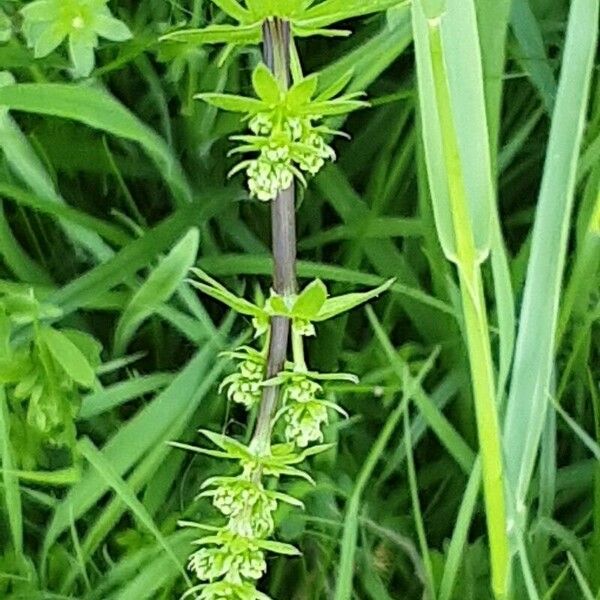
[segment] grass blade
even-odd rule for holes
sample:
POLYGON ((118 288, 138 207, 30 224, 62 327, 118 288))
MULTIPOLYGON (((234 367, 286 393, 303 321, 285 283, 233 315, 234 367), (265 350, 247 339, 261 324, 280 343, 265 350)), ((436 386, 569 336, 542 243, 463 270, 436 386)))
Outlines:
POLYGON ((158 134, 143 123, 122 104, 107 92, 87 86, 49 83, 41 84, 28 84, 11 85, 0 87, 0 104, 13 110, 60 117, 81 122, 91 127, 105 131, 119 137, 139 143, 155 163, 171 189, 175 198, 182 204, 191 203, 193 194, 179 163, 166 143, 158 134))
MULTIPOLYGON (((595 0, 574 0, 571 6, 563 66, 552 124, 544 174, 534 227, 515 354, 515 360, 504 426, 504 443, 508 481, 519 507, 524 504, 534 468, 550 393, 561 286, 567 248, 574 194, 576 171, 588 101, 593 62, 597 46, 599 1, 595 0)), ((520 521, 525 516, 521 514, 516 516, 520 521)))
POLYGON ((470 527, 476 507, 477 500, 481 486, 481 479, 482 475, 480 459, 477 459, 470 476, 461 504, 448 551, 439 591, 438 600, 451 600, 456 581, 463 557, 464 549, 467 542, 470 527))

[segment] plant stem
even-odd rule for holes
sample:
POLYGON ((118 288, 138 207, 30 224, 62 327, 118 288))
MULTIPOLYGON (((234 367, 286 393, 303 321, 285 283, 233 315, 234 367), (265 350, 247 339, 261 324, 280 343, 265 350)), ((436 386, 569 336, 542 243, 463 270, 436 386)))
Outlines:
POLYGON ((507 527, 506 499, 503 484, 503 468, 502 441, 499 421, 486 305, 479 261, 468 204, 466 188, 451 104, 451 100, 442 44, 440 23, 438 19, 429 22, 430 47, 438 113, 442 135, 456 250, 456 256, 462 300, 465 332, 467 343, 483 473, 483 487, 491 558, 492 584, 495 597, 503 600, 509 596, 509 579, 510 560, 507 527))
MULTIPOLYGON (((296 277, 296 235, 295 188, 293 183, 287 190, 282 191, 272 203, 271 215, 272 225, 272 249, 274 265, 273 287, 276 293, 285 297, 296 293, 297 288, 296 277)), ((291 33, 289 23, 276 18, 267 20, 263 26, 264 48, 263 52, 264 60, 283 86, 288 87, 290 82, 290 50, 291 33)), ((289 319, 275 316, 272 320, 267 367, 267 379, 273 378, 283 369, 287 355, 291 324, 289 319)), ((264 390, 252 443, 259 453, 268 451, 271 431, 271 421, 279 395, 279 388, 275 386, 266 386, 264 390)))

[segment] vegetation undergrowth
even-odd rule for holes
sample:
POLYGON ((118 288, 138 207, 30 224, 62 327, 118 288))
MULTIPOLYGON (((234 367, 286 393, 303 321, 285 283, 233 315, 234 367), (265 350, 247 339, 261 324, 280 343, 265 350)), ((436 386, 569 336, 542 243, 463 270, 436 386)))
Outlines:
POLYGON ((599 0, 130 0, 1 0, 0 16, 0 598, 114 600, 197 598, 201 600, 337 600, 366 599, 494 600, 600 598, 600 415, 598 322, 600 295, 600 80, 598 66, 599 0))

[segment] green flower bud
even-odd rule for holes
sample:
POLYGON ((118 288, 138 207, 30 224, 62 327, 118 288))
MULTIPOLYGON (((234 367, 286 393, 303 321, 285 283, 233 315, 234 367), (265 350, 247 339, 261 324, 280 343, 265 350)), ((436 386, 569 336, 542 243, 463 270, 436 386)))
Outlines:
POLYGON ((212 542, 221 544, 202 548, 190 556, 188 567, 200 580, 212 582, 216 579, 225 575, 233 581, 244 579, 260 579, 266 570, 266 564, 264 553, 252 539, 238 535, 228 530, 220 530, 217 535, 218 542, 212 542))
POLYGON ((327 407, 317 400, 305 402, 292 404, 285 412, 284 417, 287 424, 285 431, 285 435, 288 442, 294 442, 299 448, 304 448, 314 442, 322 443, 323 439, 322 427, 328 423, 327 407))
POLYGON ((303 403, 307 402, 314 401, 319 394, 323 391, 322 387, 317 383, 304 374, 293 374, 287 382, 285 389, 285 398, 290 401, 303 403))
POLYGON ((262 384, 265 367, 264 357, 256 352, 251 353, 247 353, 245 359, 240 362, 237 372, 225 378, 220 387, 220 392, 227 387, 227 396, 229 400, 243 405, 247 408, 250 409, 260 401, 262 394, 262 384))
POLYGON ((270 600, 265 594, 258 592, 252 584, 248 583, 236 583, 228 581, 222 581, 209 584, 203 587, 199 600, 270 600))
POLYGON ((249 121, 249 128, 254 134, 268 136, 272 132, 273 128, 273 124, 270 116, 264 113, 259 113, 249 121))
POLYGON ((222 481, 218 488, 214 491, 213 500, 213 505, 229 518, 228 528, 238 535, 250 538, 264 538, 271 534, 274 528, 273 514, 277 507, 277 503, 261 485, 238 479, 232 479, 228 481, 222 481))

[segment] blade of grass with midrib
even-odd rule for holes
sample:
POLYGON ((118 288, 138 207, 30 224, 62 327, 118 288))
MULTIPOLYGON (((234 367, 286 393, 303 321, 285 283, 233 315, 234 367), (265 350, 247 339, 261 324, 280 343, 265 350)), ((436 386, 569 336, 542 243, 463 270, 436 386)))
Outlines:
MULTIPOLYGON (((575 187, 576 171, 586 114, 594 56, 597 49, 599 0, 574 0, 571 6, 562 70, 552 124, 543 179, 533 232, 511 383, 504 428, 504 443, 508 482, 518 507, 525 507, 525 500, 536 460, 550 392, 562 279, 566 256, 575 187)), ((521 519, 525 517, 522 512, 514 517, 521 519)))
POLYGON ((493 360, 491 351, 486 303, 480 265, 488 256, 493 243, 498 246, 498 232, 494 228, 494 196, 478 31, 473 2, 420 0, 414 3, 413 16, 420 106, 426 157, 437 232, 446 257, 456 265, 460 284, 460 296, 464 317, 463 330, 470 363, 470 372, 482 465, 485 512, 489 542, 492 586, 496 599, 508 597, 510 581, 509 572, 510 565, 503 477, 502 443, 499 422, 493 360))

